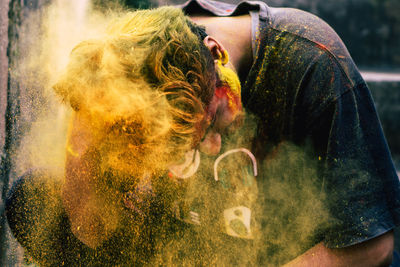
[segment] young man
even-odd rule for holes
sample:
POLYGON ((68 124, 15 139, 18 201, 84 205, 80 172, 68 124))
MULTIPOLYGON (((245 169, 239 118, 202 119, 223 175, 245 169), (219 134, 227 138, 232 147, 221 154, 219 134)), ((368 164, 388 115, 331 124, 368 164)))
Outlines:
MULTIPOLYGON (((399 223, 399 184, 368 90, 340 40, 330 28, 316 17, 298 10, 270 8, 262 2, 245 2, 235 6, 208 1, 191 1, 182 7, 195 23, 205 26, 205 31, 188 21, 175 8, 138 12, 110 28, 110 39, 85 42, 75 48, 66 74, 54 88, 75 111, 68 142, 65 181, 61 192, 59 184, 48 186, 49 172, 30 174, 15 185, 7 203, 7 215, 13 233, 35 260, 44 265, 59 264, 151 264, 155 254, 156 262, 166 265, 175 263, 170 258, 187 265, 230 264, 229 258, 242 263, 300 266, 380 266, 390 265, 393 248, 392 228, 399 223), (247 241, 247 225, 236 240, 229 231, 235 225, 228 225, 224 238, 213 239, 196 229, 180 223, 173 211, 175 202, 187 196, 181 190, 187 176, 196 176, 197 151, 189 155, 189 163, 180 168, 179 158, 188 150, 198 147, 212 162, 224 150, 228 129, 241 115, 241 99, 245 109, 258 119, 256 135, 251 141, 249 156, 256 157, 260 167, 257 179, 260 192, 269 193, 262 205, 260 234, 247 241), (327 223, 315 214, 303 214, 300 207, 292 204, 299 199, 287 199, 284 192, 274 197, 271 185, 274 160, 282 155, 287 142, 293 143, 300 156, 312 162, 312 184, 302 183, 307 177, 288 172, 295 167, 289 153, 287 170, 276 173, 280 186, 305 184, 318 189, 305 197, 318 212, 326 212, 332 220, 327 223), (228 68, 236 70, 243 86, 240 98, 237 79, 228 68), (278 212, 287 201, 291 204, 289 213, 278 212), (305 236, 289 233, 298 227, 305 236), (43 217, 43 208, 54 216, 43 217), (284 249, 293 247, 293 242, 300 245, 293 251, 284 249), (282 225, 281 231, 273 231, 276 224, 282 225), (277 212, 269 216, 264 216, 270 209, 277 212), (248 253, 251 260, 240 261, 248 253), (38 193, 46 200, 34 198, 38 193), (176 182, 174 176, 185 180, 176 182)), ((189 210, 193 224, 205 222, 194 210, 189 210)), ((236 211, 253 211, 241 205, 234 212, 237 218, 250 218, 236 211)), ((208 198, 218 203, 222 191, 217 191, 208 198)), ((226 167, 228 171, 240 164, 236 162, 226 167)), ((240 191, 233 199, 244 196, 240 191)))

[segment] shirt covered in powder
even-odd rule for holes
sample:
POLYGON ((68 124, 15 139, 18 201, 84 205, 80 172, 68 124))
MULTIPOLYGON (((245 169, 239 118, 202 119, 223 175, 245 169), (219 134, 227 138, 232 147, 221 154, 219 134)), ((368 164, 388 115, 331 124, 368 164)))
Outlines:
MULTIPOLYGON (((369 90, 356 67, 343 43, 337 35, 325 22, 313 15, 300 10, 288 8, 272 8, 261 2, 255 1, 241 2, 238 6, 214 1, 192 0, 181 6, 188 15, 202 12, 217 16, 230 16, 250 14, 252 21, 252 34, 253 64, 242 89, 243 104, 247 111, 256 115, 259 119, 257 134, 253 147, 259 161, 267 161, 274 158, 273 153, 282 142, 290 142, 299 147, 303 147, 308 157, 315 162, 315 170, 317 179, 313 182, 317 193, 324 197, 324 203, 331 218, 322 225, 315 226, 313 236, 314 244, 323 241, 327 247, 343 247, 362 242, 387 232, 399 224, 400 214, 400 190, 399 183, 369 90)), ((268 179, 268 174, 264 173, 259 179, 268 179)), ((268 227, 268 219, 262 226, 268 227)), ((292 219, 284 218, 284 222, 292 219)))

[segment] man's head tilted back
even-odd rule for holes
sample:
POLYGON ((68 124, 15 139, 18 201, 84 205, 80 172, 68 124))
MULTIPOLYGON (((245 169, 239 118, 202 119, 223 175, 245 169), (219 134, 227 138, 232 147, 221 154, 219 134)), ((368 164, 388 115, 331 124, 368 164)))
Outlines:
MULTIPOLYGON (((75 116, 84 118, 91 133, 90 150, 95 150, 100 159, 100 167, 103 171, 109 169, 126 172, 137 177, 150 170, 161 168, 176 155, 183 155, 179 152, 190 150, 200 138, 198 131, 202 124, 208 106, 214 94, 216 79, 214 62, 210 52, 201 40, 201 33, 180 10, 169 6, 156 9, 131 12, 110 24, 105 38, 85 41, 75 47, 70 56, 70 61, 64 74, 53 89, 75 110, 75 116)), ((85 153, 69 142, 70 152, 74 154, 85 153)))

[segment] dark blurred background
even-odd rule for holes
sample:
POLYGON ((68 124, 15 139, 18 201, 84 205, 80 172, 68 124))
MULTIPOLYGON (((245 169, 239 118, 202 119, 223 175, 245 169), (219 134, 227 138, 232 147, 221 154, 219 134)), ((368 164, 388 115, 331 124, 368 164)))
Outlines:
MULTIPOLYGON (((298 8, 318 15, 334 28, 347 46, 354 60, 361 71, 371 90, 397 169, 400 170, 400 99, 400 0, 264 0, 269 5, 275 7, 287 7, 298 8)), ((24 265, 20 248, 15 243, 9 233, 4 216, 4 198, 14 177, 11 156, 13 148, 17 147, 26 126, 30 123, 27 109, 22 98, 24 90, 17 80, 13 79, 11 67, 18 61, 19 55, 23 52, 18 46, 21 25, 26 17, 31 13, 40 10, 52 0, 1 0, 0 5, 0 189, 1 198, 0 203, 0 266, 19 266, 24 265)), ((131 8, 149 8, 161 5, 182 3, 185 1, 165 0, 120 0, 119 3, 131 8)), ((92 0, 95 8, 113 7, 117 1, 107 0, 92 0)), ((238 3, 239 1, 227 0, 225 2, 238 3)), ((396 240, 396 248, 400 248, 396 240)))

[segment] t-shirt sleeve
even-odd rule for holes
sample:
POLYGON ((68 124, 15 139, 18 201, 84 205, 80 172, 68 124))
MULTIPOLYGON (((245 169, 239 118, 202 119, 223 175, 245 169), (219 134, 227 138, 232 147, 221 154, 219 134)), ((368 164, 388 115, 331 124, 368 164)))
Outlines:
POLYGON ((344 247, 362 242, 380 235, 392 229, 399 223, 400 205, 399 195, 400 197, 399 181, 391 157, 375 108, 373 101, 366 83, 359 77, 356 82, 352 83, 340 65, 327 60, 333 64, 323 66, 324 74, 316 68, 314 73, 309 84, 309 90, 316 90, 315 86, 324 87, 318 89, 320 93, 309 98, 310 107, 314 107, 310 114, 308 123, 312 133, 311 137, 317 152, 321 155, 320 160, 323 189, 327 197, 327 206, 332 217, 331 223, 324 232, 323 241, 327 247, 344 247), (316 105, 317 99, 325 95, 330 101, 318 101, 324 105, 316 105))

